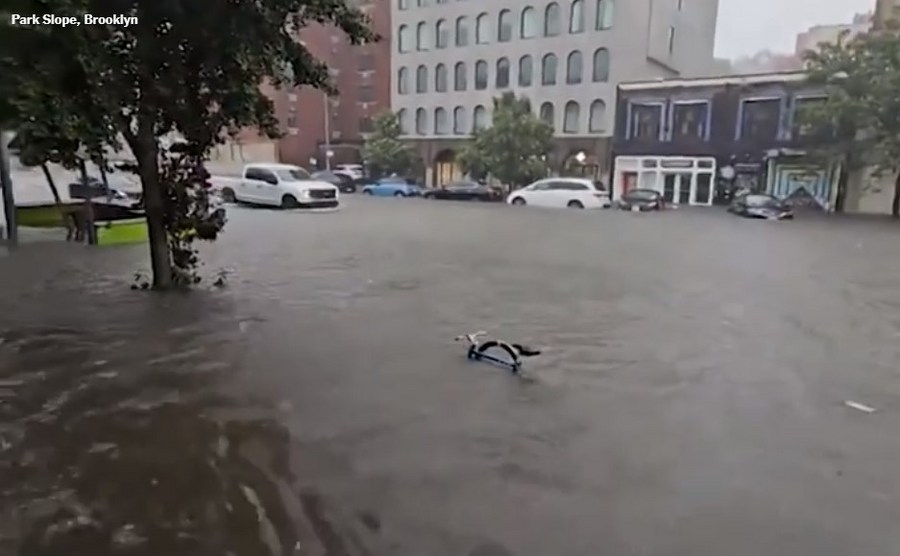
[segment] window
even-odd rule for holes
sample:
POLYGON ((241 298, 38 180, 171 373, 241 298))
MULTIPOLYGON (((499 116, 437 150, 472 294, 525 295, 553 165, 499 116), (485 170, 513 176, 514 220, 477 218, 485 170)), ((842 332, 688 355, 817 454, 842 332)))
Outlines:
POLYGON ((675 46, 675 42, 676 30, 674 26, 670 26, 668 30, 668 51, 671 55, 674 51, 675 46))
POLYGON ((589 122, 589 132, 602 132, 606 130, 606 103, 602 100, 598 99, 593 101, 590 107, 589 122))
POLYGON ((609 78, 610 68, 610 58, 609 51, 605 48, 599 48, 594 52, 593 59, 592 78, 593 82, 607 82, 609 78))
POLYGON ((566 84, 578 84, 582 82, 583 70, 583 61, 581 51, 572 51, 567 59, 567 67, 566 84))
POLYGON ((518 83, 520 87, 528 87, 532 85, 533 79, 533 58, 529 55, 525 55, 520 58, 518 65, 518 83))
POLYGON ((482 13, 477 17, 476 24, 476 44, 487 44, 489 41, 489 28, 488 13, 482 13))
POLYGON ((463 62, 459 62, 455 65, 454 72, 454 91, 464 91, 467 89, 466 68, 465 64, 463 62))
POLYGON ((248 168, 245 173, 245 179, 262 181, 271 184, 277 184, 278 180, 274 173, 258 168, 248 168))
POLYGON ((400 109, 397 113, 397 118, 402 134, 409 134, 409 129, 408 114, 405 109, 400 109))
POLYGON ((684 7, 684 0, 678 0, 677 3, 677 10, 679 11, 683 11, 684 7))
POLYGON ((580 130, 579 119, 580 121, 580 107, 576 101, 570 101, 565 105, 563 129, 564 133, 578 133, 580 130))
POLYGON ((401 10, 405 10, 409 8, 409 0, 398 0, 398 9, 401 10))
POLYGON ((465 110, 462 106, 458 106, 454 108, 453 117, 453 133, 459 135, 463 135, 467 133, 467 130, 465 116, 465 110))
POLYGON ((436 66, 435 71, 435 92, 447 92, 448 88, 448 74, 447 69, 445 65, 441 63, 436 66))
POLYGON ((398 30, 398 48, 399 52, 408 52, 410 49, 410 28, 406 25, 401 25, 398 30))
POLYGON ((446 109, 439 107, 434 110, 434 131, 435 135, 444 135, 448 133, 449 123, 446 109))
POLYGON ((560 35, 560 21, 561 17, 560 12, 560 7, 555 1, 547 6, 545 10, 544 29, 544 36, 548 37, 560 35))
POLYGON ((467 46, 469 42, 469 37, 468 20, 464 15, 456 19, 455 30, 456 34, 455 41, 456 46, 467 46))
POLYGON ((435 47, 438 49, 443 49, 447 47, 449 43, 449 29, 446 20, 440 18, 435 26, 435 47))
POLYGON ((552 128, 555 129, 555 116, 554 105, 550 102, 546 102, 541 105, 540 109, 539 114, 540 119, 547 124, 552 128))
POLYGON ((415 124, 416 130, 416 134, 421 135, 426 135, 427 131, 427 114, 424 108, 418 108, 416 111, 416 120, 415 124))
POLYGON ((407 67, 401 67, 398 71, 398 76, 397 91, 399 95, 404 95, 409 93, 409 71, 407 67))
POLYGON ((488 83, 488 64, 483 60, 476 61, 475 72, 475 90, 482 90, 487 89, 488 83))
POLYGON ((427 92, 428 86, 427 88, 428 75, 426 66, 420 64, 417 69, 416 78, 416 93, 423 93, 427 92))
POLYGON ((796 97, 794 101, 794 108, 791 117, 792 138, 800 138, 809 137, 815 134, 819 131, 827 131, 808 123, 808 113, 824 105, 828 100, 824 97, 796 97))
POLYGON ((473 129, 476 130, 485 129, 488 123, 487 112, 486 108, 481 105, 477 105, 474 110, 473 125, 473 129))
POLYGON ((759 99, 757 100, 745 100, 741 102, 740 138, 746 139, 773 140, 777 138, 780 118, 781 99, 759 99))
POLYGON ((574 0, 571 5, 570 9, 569 28, 569 33, 580 33, 584 31, 584 0, 574 0))
POLYGON ((420 51, 428 50, 427 26, 425 22, 421 22, 417 25, 416 36, 416 49, 420 51))
POLYGON ((555 85, 557 77, 557 59, 555 55, 551 53, 544 56, 542 60, 542 85, 555 85))
POLYGON ((286 123, 288 128, 296 128, 297 126, 297 122, 296 113, 292 110, 287 117, 287 121, 286 123))
POLYGON ((595 26, 596 30, 606 30, 612 28, 614 20, 615 0, 597 0, 597 8, 595 26))
POLYGON ((676 102, 672 108, 672 129, 671 133, 674 138, 698 138, 705 139, 706 135, 706 125, 709 106, 705 100, 701 102, 681 103, 676 102))
POLYGON ((375 94, 374 87, 370 85, 364 85, 359 87, 359 94, 358 101, 364 103, 373 102, 375 99, 375 94))
POLYGON ((372 119, 366 116, 359 119, 358 127, 360 133, 370 133, 374 131, 372 119))
POLYGON ((648 139, 659 140, 662 127, 662 106, 658 104, 633 104, 632 107, 630 137, 636 139, 648 139))
POLYGON ((505 9, 500 11, 498 18, 498 42, 508 42, 512 39, 513 27, 512 14, 510 10, 505 9))
POLYGON ((533 38, 537 36, 538 30, 538 25, 536 12, 534 8, 530 6, 524 8, 520 17, 520 38, 533 38))
POLYGON ((426 7, 427 5, 427 0, 417 0, 417 7, 426 7))
POLYGON ((359 56, 357 60, 358 64, 358 71, 371 71, 375 69, 375 63, 374 56, 368 53, 364 53, 359 56))
POLYGON ((501 89, 509 87, 510 64, 508 59, 504 57, 499 59, 497 63, 495 81, 495 86, 497 89, 501 89))

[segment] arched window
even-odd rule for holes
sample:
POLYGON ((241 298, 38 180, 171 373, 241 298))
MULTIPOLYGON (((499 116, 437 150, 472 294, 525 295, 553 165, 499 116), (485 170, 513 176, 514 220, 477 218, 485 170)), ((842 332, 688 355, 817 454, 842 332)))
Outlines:
POLYGON ((609 78, 610 66, 610 58, 609 51, 605 48, 599 48, 593 53, 592 76, 593 82, 607 82, 609 78))
POLYGON ((555 116, 554 105, 550 102, 544 102, 540 108, 539 116, 541 120, 555 130, 555 116))
POLYGON ((542 75, 541 79, 542 85, 555 85, 557 78, 557 57, 551 53, 544 56, 542 60, 542 67, 541 69, 542 75))
POLYGON ((425 108, 418 108, 416 111, 416 122, 415 120, 416 134, 419 135, 427 135, 427 114, 425 108))
POLYGON ((484 129, 488 126, 488 122, 487 111, 485 107, 481 105, 477 105, 474 110, 473 116, 473 129, 476 130, 484 129))
POLYGON ((580 33, 584 31, 584 0, 574 0, 571 5, 570 9, 569 28, 569 33, 580 33))
POLYGON ((533 81, 533 58, 529 55, 525 55, 520 58, 518 65, 518 83, 520 87, 528 87, 532 85, 533 81))
POLYGON ((564 118, 563 129, 564 133, 579 133, 580 124, 580 107, 578 103, 574 101, 570 101, 565 105, 564 114, 564 118))
POLYGON ((400 109, 397 113, 397 118, 400 128, 402 134, 409 134, 409 129, 408 114, 406 109, 400 109))
POLYGON ((404 95, 409 93, 409 72, 408 68, 404 66, 398 70, 398 76, 397 91, 399 95, 404 95))
POLYGON ((428 76, 427 69, 425 65, 419 65, 417 69, 416 78, 416 93, 423 93, 427 92, 428 87, 427 86, 428 76))
POLYGON ((583 72, 583 60, 582 53, 578 50, 571 52, 567 59, 567 67, 566 84, 578 84, 582 82, 583 72))
POLYGON ((453 130, 454 134, 461 135, 465 135, 468 131, 466 125, 465 110, 462 106, 458 106, 454 108, 453 117, 453 130))
POLYGON ((555 2, 553 2, 547 6, 545 10, 544 27, 544 36, 550 37, 559 35, 560 31, 560 25, 561 13, 560 6, 555 2))
POLYGON ((469 42, 469 36, 468 19, 464 16, 460 16, 456 21, 455 28, 455 42, 456 46, 467 46, 469 42))
POLYGON ((454 91, 465 91, 467 88, 466 67, 463 62, 458 62, 454 68, 454 91))
POLYGON ((449 129, 449 123, 446 109, 442 107, 437 107, 434 112, 434 131, 435 135, 444 135, 448 133, 449 129))
POLYGON ((513 27, 513 17, 511 11, 507 9, 499 11, 498 22, 498 42, 508 42, 512 39, 513 27))
POLYGON ((537 36, 538 30, 537 14, 534 8, 530 6, 524 8, 520 17, 520 38, 533 38, 537 36))
POLYGON ((476 61, 475 72, 475 90, 483 90, 487 89, 488 83, 488 67, 487 62, 483 60, 476 61))
POLYGON ((437 49, 443 49, 447 47, 449 42, 449 29, 446 20, 440 18, 435 25, 435 45, 437 49))
POLYGON ((509 87, 510 62, 506 57, 498 59, 496 68, 495 85, 497 89, 501 89, 509 87))
POLYGON ((404 24, 399 27, 398 32, 398 48, 399 52, 408 52, 411 46, 410 37, 411 30, 408 26, 404 24))
POLYGON ((598 30, 604 30, 612 28, 614 22, 615 0, 597 0, 597 6, 595 28, 598 30))
POLYGON ((593 101, 590 107, 589 124, 589 132, 602 132, 606 130, 606 103, 602 100, 598 99, 598 100, 593 101))
POLYGON ((405 10, 409 8, 409 0, 398 0, 398 10, 405 10))
POLYGON ((436 66, 435 71, 435 92, 446 92, 448 89, 448 74, 446 66, 442 63, 436 66))
POLYGON ((489 36, 490 34, 488 17, 489 17, 487 13, 481 13, 476 20, 476 44, 485 44, 489 42, 489 36))
POLYGON ((423 51, 428 49, 428 45, 427 26, 425 22, 421 22, 417 25, 416 36, 416 50, 423 51))

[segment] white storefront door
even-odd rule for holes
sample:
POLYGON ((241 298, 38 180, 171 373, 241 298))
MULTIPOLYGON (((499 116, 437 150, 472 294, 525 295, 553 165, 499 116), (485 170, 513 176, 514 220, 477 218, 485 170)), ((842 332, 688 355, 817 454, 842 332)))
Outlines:
POLYGON ((663 173, 663 196, 666 202, 671 204, 688 205, 694 203, 694 192, 693 175, 690 173, 663 173))

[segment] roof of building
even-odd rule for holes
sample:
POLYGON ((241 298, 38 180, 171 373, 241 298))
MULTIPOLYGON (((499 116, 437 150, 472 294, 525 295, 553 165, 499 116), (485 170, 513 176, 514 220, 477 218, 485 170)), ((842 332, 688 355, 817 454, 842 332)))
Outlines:
POLYGON ((792 83, 806 81, 807 73, 803 71, 784 71, 756 74, 734 75, 688 78, 673 78, 626 82, 619 84, 619 89, 626 90, 663 89, 681 87, 705 87, 735 85, 747 85, 771 83, 792 83))

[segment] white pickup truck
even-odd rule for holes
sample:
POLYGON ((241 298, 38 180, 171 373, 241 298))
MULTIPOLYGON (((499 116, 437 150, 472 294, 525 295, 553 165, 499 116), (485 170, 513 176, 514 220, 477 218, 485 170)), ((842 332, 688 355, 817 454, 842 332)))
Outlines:
POLYGON ((257 163, 244 166, 241 178, 212 178, 213 187, 220 192, 223 199, 227 202, 236 202, 256 205, 275 206, 287 208, 334 209, 339 207, 340 200, 338 188, 327 182, 314 180, 307 171, 294 165, 267 163, 257 163))

